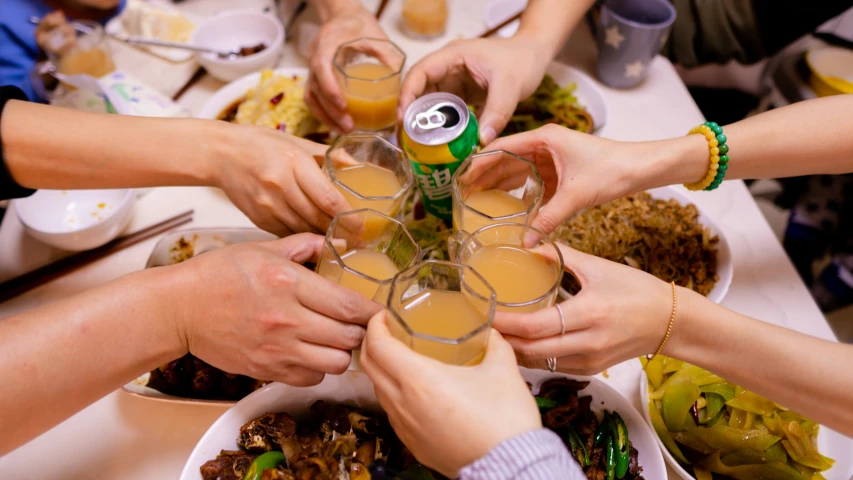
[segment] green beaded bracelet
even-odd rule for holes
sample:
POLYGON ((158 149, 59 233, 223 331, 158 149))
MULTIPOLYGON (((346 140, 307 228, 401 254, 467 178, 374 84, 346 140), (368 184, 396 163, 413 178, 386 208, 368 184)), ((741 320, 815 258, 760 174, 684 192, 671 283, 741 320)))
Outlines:
POLYGON ((723 131, 722 127, 715 122, 704 122, 704 125, 710 128, 712 132, 716 135, 716 139, 718 143, 717 147, 719 150, 719 160, 717 172, 715 177, 711 184, 704 188, 705 191, 711 191, 719 187, 725 177, 728 167, 729 157, 728 155, 730 146, 726 145, 727 138, 723 131))

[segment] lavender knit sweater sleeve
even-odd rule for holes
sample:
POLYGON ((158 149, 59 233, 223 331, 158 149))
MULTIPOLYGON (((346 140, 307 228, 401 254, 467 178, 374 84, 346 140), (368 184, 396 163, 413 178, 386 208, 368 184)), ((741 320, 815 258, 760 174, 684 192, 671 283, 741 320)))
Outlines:
POLYGON ((517 436, 503 442, 491 450, 488 454, 462 469, 459 476, 460 480, 549 480, 554 479, 585 480, 586 476, 570 455, 559 436, 547 429, 538 429, 517 436))

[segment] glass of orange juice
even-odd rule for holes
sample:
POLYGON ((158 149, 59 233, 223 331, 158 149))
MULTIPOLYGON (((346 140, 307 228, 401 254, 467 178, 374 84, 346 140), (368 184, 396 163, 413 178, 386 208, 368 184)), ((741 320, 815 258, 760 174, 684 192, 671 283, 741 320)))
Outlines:
POLYGON ((557 246, 542 232, 530 226, 516 223, 498 223, 479 229, 463 241, 456 256, 457 261, 474 269, 484 278, 495 291, 498 311, 531 312, 550 307, 555 303, 563 273, 563 259, 557 246))
POLYGON ((462 163, 452 178, 453 212, 454 230, 469 233, 492 224, 511 222, 521 224, 529 224, 536 214, 542 202, 545 189, 543 181, 536 166, 532 162, 509 152, 500 150, 481 153, 472 156, 462 163))
POLYGON ((48 49, 48 56, 58 72, 66 75, 85 74, 97 78, 102 77, 114 71, 115 67, 104 29, 101 25, 94 21, 80 20, 74 22, 74 35, 70 38, 62 36, 58 32, 47 42, 55 44, 48 49))
POLYGON ((447 0, 404 0, 402 8, 402 30, 407 36, 418 39, 431 39, 443 35, 445 31, 448 18, 448 5, 447 0))
POLYGON ((333 62, 338 82, 343 90, 347 101, 346 111, 352 118, 357 131, 387 131, 393 128, 396 122, 396 113, 401 82, 401 74, 407 57, 396 45, 388 40, 373 38, 360 38, 343 44, 337 49, 333 62))
POLYGON ((495 293, 483 277, 470 267, 446 261, 427 260, 399 273, 392 282, 387 304, 390 312, 388 324, 392 334, 416 352, 449 364, 460 365, 478 365, 485 354, 495 309, 495 293))
POLYGON ((418 245, 403 224, 392 218, 370 209, 360 209, 339 214, 333 220, 326 235, 325 243, 315 270, 319 275, 376 301, 382 303, 386 302, 392 279, 399 272, 409 267, 420 259, 420 250, 418 245), (367 223, 377 226, 378 231, 365 235, 367 223))
MULTIPOLYGON (((339 137, 327 151, 325 159, 326 171, 335 187, 339 190, 353 209, 370 208, 386 215, 396 216, 406 194, 414 184, 413 174, 402 150, 375 134, 347 134, 339 137)), ((370 227, 372 223, 368 221, 368 231, 376 230, 370 227)))

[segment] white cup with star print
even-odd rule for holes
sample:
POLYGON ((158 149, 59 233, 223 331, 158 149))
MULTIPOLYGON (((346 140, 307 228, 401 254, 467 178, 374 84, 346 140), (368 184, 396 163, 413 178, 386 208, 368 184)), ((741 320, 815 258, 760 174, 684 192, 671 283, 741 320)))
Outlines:
POLYGON ((670 28, 676 17, 675 8, 666 0, 606 0, 601 8, 596 27, 596 35, 599 52, 596 70, 599 80, 613 88, 628 88, 636 86, 645 79, 650 62, 659 52, 666 41, 670 28))

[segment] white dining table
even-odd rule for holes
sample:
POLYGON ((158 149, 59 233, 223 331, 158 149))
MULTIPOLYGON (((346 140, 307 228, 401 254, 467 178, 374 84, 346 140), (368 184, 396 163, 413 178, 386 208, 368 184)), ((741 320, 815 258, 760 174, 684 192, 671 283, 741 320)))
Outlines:
MULTIPOLYGON (((220 406, 170 403, 135 397, 117 390, 20 448, 0 458, 0 479, 177 479, 188 456, 205 431, 227 408, 220 406)), ((734 267, 734 278, 723 305, 740 313, 827 340, 837 340, 743 183, 731 180, 712 193, 685 192, 718 222, 730 242, 734 267)), ((617 90, 600 85, 609 106, 608 137, 625 141, 656 140, 684 135, 692 127, 705 120, 669 60, 658 56, 650 65, 647 79, 635 89, 617 90)), ((186 228, 251 226, 251 222, 217 189, 196 187, 151 188, 138 198, 130 232, 190 208, 195 210, 194 221, 186 228)), ((157 239, 152 239, 110 256, 0 305, 0 318, 68 297, 142 268, 157 239)), ((408 54, 408 65, 453 39, 476 36, 486 29, 483 19, 486 0, 450 0, 451 12, 447 34, 437 40, 422 42, 407 39, 399 32, 400 2, 392 0, 381 19, 386 32, 408 54)), ((66 255, 46 247, 25 234, 13 211, 7 212, 0 231, 0 281, 66 255)), ((192 65, 169 65, 148 55, 117 48, 114 52, 118 66, 171 96, 181 85, 168 72, 187 77, 194 69, 192 65)), ((586 26, 580 26, 557 58, 594 76, 595 44, 586 26)), ((639 407, 639 361, 632 360, 609 369, 603 379, 639 407)), ((223 83, 207 76, 187 91, 179 102, 195 115, 223 83)), ((226 0, 187 0, 181 5, 199 16, 228 7, 226 0)), ((305 66, 294 45, 287 45, 280 66, 305 66)), ((267 0, 241 0, 241 6, 263 7, 267 0)), ((379 2, 370 0, 364 2, 372 9, 379 2)), ((38 410, 20 414, 37 417, 38 410)), ((670 479, 678 477, 670 470, 670 479)))

